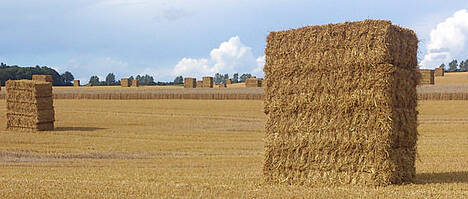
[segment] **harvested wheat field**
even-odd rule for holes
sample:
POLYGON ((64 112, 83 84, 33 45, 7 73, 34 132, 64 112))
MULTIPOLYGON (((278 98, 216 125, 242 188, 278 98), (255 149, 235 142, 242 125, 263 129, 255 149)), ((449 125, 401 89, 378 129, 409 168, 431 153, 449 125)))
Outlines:
POLYGON ((468 84, 468 72, 455 72, 449 73, 445 72, 444 75, 445 76, 439 76, 435 77, 435 84, 438 85, 457 84, 468 84))
MULTIPOLYGON (((297 198, 468 198, 468 101, 419 101, 419 133, 415 183, 375 188, 345 185, 325 188, 267 184, 263 175, 265 120, 262 101, 232 100, 80 100, 53 100, 56 113, 55 131, 34 133, 6 132, 6 122, 0 122, 0 198, 26 198, 37 197, 64 198, 297 198)), ((0 121, 5 121, 6 109, 5 101, 0 100, 0 121)))

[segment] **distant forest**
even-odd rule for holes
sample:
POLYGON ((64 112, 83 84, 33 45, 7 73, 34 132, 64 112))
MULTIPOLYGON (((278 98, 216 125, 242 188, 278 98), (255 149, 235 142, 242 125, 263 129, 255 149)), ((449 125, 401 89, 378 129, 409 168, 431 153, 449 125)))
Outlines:
POLYGON ((1 62, 0 67, 0 81, 2 86, 4 86, 6 81, 9 80, 32 79, 32 75, 52 75, 53 81, 53 86, 68 86, 72 85, 74 78, 72 74, 68 71, 62 74, 60 74, 55 70, 46 66, 25 67, 21 67, 16 65, 9 66, 1 62))

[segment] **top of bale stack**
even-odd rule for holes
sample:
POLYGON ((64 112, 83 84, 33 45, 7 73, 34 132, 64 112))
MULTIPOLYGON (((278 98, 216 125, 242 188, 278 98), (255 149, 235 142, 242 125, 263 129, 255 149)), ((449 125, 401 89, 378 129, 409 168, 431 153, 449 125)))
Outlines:
POLYGON ((27 80, 8 80, 6 83, 7 94, 7 98, 10 96, 17 94, 11 92, 19 92, 17 93, 24 91, 31 91, 32 95, 30 96, 22 96, 32 100, 35 98, 39 98, 50 97, 52 96, 52 89, 51 84, 50 82, 46 82, 27 80))
POLYGON ((52 75, 32 75, 32 80, 36 81, 40 81, 51 82, 51 83, 53 82, 53 78, 52 75))

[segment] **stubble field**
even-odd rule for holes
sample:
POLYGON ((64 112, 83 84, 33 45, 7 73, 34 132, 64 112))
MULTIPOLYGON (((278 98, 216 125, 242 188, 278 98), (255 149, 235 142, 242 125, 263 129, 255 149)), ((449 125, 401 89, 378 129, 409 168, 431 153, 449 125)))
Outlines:
POLYGON ((56 120, 56 130, 52 132, 29 133, 5 132, 5 101, 0 102, 0 152, 0 198, 28 198, 33 197, 72 198, 306 198, 468 198, 468 101, 419 101, 419 130, 417 174, 414 184, 388 186, 379 188, 347 186, 322 188, 267 184, 263 182, 262 168, 263 160, 263 127, 265 119, 262 101, 234 100, 55 100, 56 120))

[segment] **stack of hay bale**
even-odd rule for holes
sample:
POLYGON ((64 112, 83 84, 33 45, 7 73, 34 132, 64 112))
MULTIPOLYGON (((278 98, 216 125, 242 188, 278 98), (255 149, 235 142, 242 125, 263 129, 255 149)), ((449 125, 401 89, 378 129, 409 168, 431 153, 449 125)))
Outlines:
POLYGON ((196 81, 196 88, 203 88, 203 81, 199 80, 201 81, 196 81))
POLYGON ((130 82, 129 78, 122 78, 121 81, 121 86, 124 87, 130 87, 130 82))
POLYGON ((6 84, 7 93, 6 97, 7 105, 7 130, 20 131, 39 131, 54 130, 54 114, 52 91, 52 84, 49 82, 25 80, 8 80, 6 84))
POLYGON ((132 80, 131 88, 132 87, 139 87, 139 80, 132 80))
POLYGON ((438 67, 440 68, 436 68, 434 72, 434 76, 444 76, 444 68, 442 67, 438 67))
POLYGON ((426 69, 421 69, 419 70, 421 74, 421 79, 420 84, 422 85, 429 84, 433 84, 435 83, 434 78, 434 70, 426 69))
POLYGON ((376 186, 401 183, 411 181, 415 175, 415 167, 417 132, 417 96, 416 89, 419 79, 417 56, 418 40, 415 33, 411 30, 392 25, 390 21, 366 20, 365 21, 313 26, 290 30, 270 33, 267 38, 265 73, 265 80, 268 85, 265 89, 266 137, 264 173, 267 182, 312 185, 359 184, 376 186))
POLYGON ((195 78, 184 78, 184 88, 195 88, 197 87, 197 83, 195 78))
POLYGON ((228 86, 224 83, 222 83, 217 86, 220 88, 226 88, 228 86))
POLYGON ((248 87, 262 87, 262 79, 260 78, 250 78, 245 81, 245 86, 248 87))
POLYGON ((203 77, 203 88, 213 88, 214 83, 213 81, 213 77, 203 77))
POLYGON ((52 84, 53 80, 52 75, 32 75, 32 80, 35 81, 47 82, 51 82, 52 84))
POLYGON ((232 84, 232 79, 228 78, 226 80, 226 84, 232 84))
POLYGON ((80 87, 80 80, 74 80, 73 84, 75 88, 76 87, 80 87))

